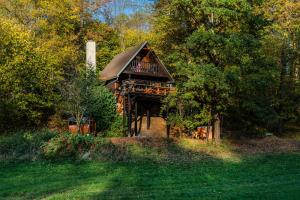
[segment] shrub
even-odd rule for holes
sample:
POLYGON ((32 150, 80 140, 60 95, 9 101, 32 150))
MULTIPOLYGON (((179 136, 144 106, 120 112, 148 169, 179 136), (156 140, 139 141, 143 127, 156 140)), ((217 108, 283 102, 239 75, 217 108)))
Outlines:
POLYGON ((119 115, 117 115, 114 120, 113 122, 107 131, 105 131, 104 135, 107 137, 123 137, 124 135, 122 128, 123 126, 123 118, 119 115))
POLYGON ((42 130, 23 130, 0 136, 0 161, 9 160, 7 161, 16 160, 29 160, 42 159, 55 160, 68 159, 85 160, 89 159, 100 160, 106 160, 121 161, 127 160, 130 156, 130 149, 127 144, 114 144, 110 139, 102 137, 96 137, 92 135, 71 134, 67 132, 61 133, 52 132, 46 129, 42 130))
POLYGON ((93 136, 89 134, 85 135, 77 134, 76 135, 68 133, 61 133, 57 135, 55 135, 57 136, 50 139, 50 140, 42 145, 42 151, 45 158, 50 159, 69 158, 75 158, 86 152, 87 152, 92 148, 94 147, 94 136, 93 136))
POLYGON ((43 129, 41 130, 20 130, 12 133, 10 132, 5 134, 0 137, 0 155, 4 157, 5 158, 9 158, 13 159, 21 157, 26 157, 30 158, 37 157, 40 153, 40 146, 46 141, 47 141, 56 135, 57 133, 49 131, 48 129, 43 129))
POLYGON ((116 104, 114 95, 104 86, 102 85, 96 85, 91 89, 91 93, 89 97, 87 109, 88 109, 88 113, 96 120, 97 130, 98 131, 103 131, 109 128, 114 120, 116 116, 116 104))
POLYGON ((116 145, 112 143, 110 139, 105 138, 101 137, 96 137, 92 135, 80 135, 82 134, 73 135, 69 133, 62 133, 57 135, 51 139, 42 146, 42 150, 44 158, 52 160, 66 159, 83 160, 109 160, 118 161, 125 160, 129 158, 129 152, 128 145, 116 145))

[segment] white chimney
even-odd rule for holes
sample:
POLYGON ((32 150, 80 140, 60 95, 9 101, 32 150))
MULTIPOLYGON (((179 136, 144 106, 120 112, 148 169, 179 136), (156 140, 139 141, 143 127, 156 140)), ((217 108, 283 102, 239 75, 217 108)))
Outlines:
POLYGON ((90 40, 86 43, 86 62, 87 68, 94 71, 95 73, 96 71, 96 43, 94 41, 90 40))

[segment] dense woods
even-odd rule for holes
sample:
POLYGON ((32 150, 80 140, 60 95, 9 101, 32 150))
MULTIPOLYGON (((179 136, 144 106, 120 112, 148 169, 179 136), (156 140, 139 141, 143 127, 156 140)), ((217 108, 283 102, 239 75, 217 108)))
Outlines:
MULTIPOLYGON (((47 125, 49 119, 58 118, 75 110, 69 106, 78 102, 77 109, 83 114, 87 112, 99 120, 99 131, 115 128, 112 122, 119 120, 113 108, 114 98, 97 78, 85 76, 85 44, 87 40, 94 40, 97 44, 97 74, 117 54, 129 47, 146 40, 152 45, 172 74, 175 80, 176 92, 167 97, 162 110, 168 107, 171 111, 168 119, 170 123, 181 128, 184 133, 194 130, 197 126, 211 124, 215 129, 220 128, 242 135, 250 135, 268 132, 282 133, 287 124, 300 122, 300 2, 289 0, 262 0, 258 1, 236 0, 168 0, 149 1, 53 0, 2 0, 0 7, 0 130, 6 130, 17 128, 40 127, 47 125), (90 90, 81 89, 85 84, 89 85, 90 90)), ((216 140, 221 136, 215 135, 216 140)))
POLYGON ((0 0, 0 199, 209 199, 299 199, 300 191, 300 0, 0 0))
POLYGON ((156 5, 154 23, 159 43, 158 47, 164 55, 165 62, 172 68, 177 81, 178 94, 172 98, 178 110, 176 115, 180 123, 185 122, 188 126, 203 122, 212 123, 223 118, 224 127, 246 133, 254 133, 268 131, 281 132, 286 123, 297 119, 299 115, 299 2, 287 1, 238 1, 161 1, 156 5))

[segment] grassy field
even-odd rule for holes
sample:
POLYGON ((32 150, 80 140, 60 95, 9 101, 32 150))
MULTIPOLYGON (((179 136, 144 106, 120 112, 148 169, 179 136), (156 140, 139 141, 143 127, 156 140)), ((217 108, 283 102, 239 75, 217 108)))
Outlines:
MULTIPOLYGON (((98 161, 83 161, 79 162, 71 161, 58 162, 42 161, 3 162, 0 167, 0 199, 300 199, 300 152, 298 151, 249 153, 243 153, 245 147, 237 149, 231 146, 215 147, 182 141, 164 146, 160 144, 131 145, 131 154, 128 162, 98 161)), ((249 148, 253 147, 252 143, 249 148)))

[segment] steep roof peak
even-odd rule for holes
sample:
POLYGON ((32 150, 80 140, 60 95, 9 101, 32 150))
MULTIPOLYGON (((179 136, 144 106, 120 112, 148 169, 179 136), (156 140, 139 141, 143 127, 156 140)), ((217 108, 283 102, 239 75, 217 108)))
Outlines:
MULTIPOLYGON (((119 77, 124 71, 131 62, 131 61, 135 59, 140 52, 146 47, 148 47, 148 42, 146 41, 137 45, 129 48, 123 52, 115 56, 111 61, 104 69, 100 74, 100 79, 104 80, 105 81, 111 80, 119 77)), ((155 54, 154 52, 153 52, 155 56, 158 63, 162 70, 160 76, 162 76, 168 79, 173 82, 173 79, 166 68, 163 64, 155 54)))
POLYGON ((104 69, 100 74, 100 78, 103 80, 110 80, 115 78, 119 76, 119 75, 126 67, 135 57, 140 51, 140 50, 144 48, 148 43, 146 40, 145 42, 129 48, 114 57, 110 62, 104 69))

